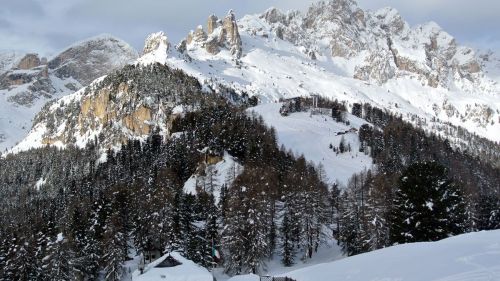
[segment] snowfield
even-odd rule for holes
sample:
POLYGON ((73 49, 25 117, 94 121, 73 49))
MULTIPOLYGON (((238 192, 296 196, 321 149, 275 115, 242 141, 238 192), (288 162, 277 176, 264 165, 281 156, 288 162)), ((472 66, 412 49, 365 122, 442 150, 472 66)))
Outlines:
MULTIPOLYGON (((500 230, 464 234, 436 242, 422 242, 395 246, 355 256, 336 260, 340 257, 332 253, 329 262, 325 256, 320 257, 324 263, 310 265, 299 263, 287 271, 284 267, 277 263, 270 263, 268 271, 270 276, 284 276, 292 278, 297 281, 416 281, 500 281, 500 230)), ((230 277, 227 281, 260 281, 259 277, 254 274, 230 277)), ((221 274, 217 280, 226 280, 221 274)))
POLYGON ((282 274, 282 276, 287 276, 299 281, 339 280, 360 281, 473 281, 500 281, 500 230, 474 233, 461 235, 436 242, 405 244, 363 254, 328 263, 320 264, 282 274))

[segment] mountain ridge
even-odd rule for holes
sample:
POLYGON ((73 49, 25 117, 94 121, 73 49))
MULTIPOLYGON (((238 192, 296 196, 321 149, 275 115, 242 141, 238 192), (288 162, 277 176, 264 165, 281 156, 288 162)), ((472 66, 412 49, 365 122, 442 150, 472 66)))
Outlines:
MULTIPOLYGON (((245 16, 237 21, 232 9, 222 20, 211 14, 207 21, 207 33, 201 25, 173 48, 164 32, 151 34, 146 40, 143 55, 132 64, 144 67, 156 63, 165 64, 174 69, 179 69, 196 78, 207 92, 218 92, 222 84, 236 93, 257 97, 262 103, 275 102, 280 99, 317 94, 329 99, 344 101, 349 109, 357 102, 369 103, 401 116, 407 121, 428 131, 449 139, 453 147, 465 150, 472 147, 481 151, 481 136, 498 143, 499 116, 498 87, 493 78, 488 80, 484 73, 495 73, 495 67, 479 65, 476 54, 469 48, 459 64, 456 57, 464 47, 458 46, 453 38, 433 22, 410 28, 395 9, 385 8, 373 12, 360 10, 354 1, 337 0, 313 4, 305 14, 295 11, 284 13, 272 7, 262 14, 245 16), (436 81, 430 73, 437 71, 440 67, 444 69, 436 81), (401 45, 412 43, 418 44, 405 49, 401 45), (418 46, 424 48, 418 53, 412 53, 418 46), (441 58, 453 58, 453 64, 441 58), (484 87, 472 87, 473 83, 478 83, 484 87), (473 88, 477 91, 472 94, 467 91, 473 88), (420 38, 421 32, 430 36, 420 38), (363 71, 369 74, 361 78, 363 71), (461 127, 470 132, 465 134, 461 127)), ((58 139, 58 131, 50 133, 43 131, 32 131, 31 135, 45 135, 47 139, 58 139)), ((21 151, 30 147, 31 143, 25 141, 21 150, 19 146, 12 151, 21 151)), ((495 55, 481 58, 486 61, 495 55)), ((37 118, 38 122, 44 123, 43 118, 37 118)))

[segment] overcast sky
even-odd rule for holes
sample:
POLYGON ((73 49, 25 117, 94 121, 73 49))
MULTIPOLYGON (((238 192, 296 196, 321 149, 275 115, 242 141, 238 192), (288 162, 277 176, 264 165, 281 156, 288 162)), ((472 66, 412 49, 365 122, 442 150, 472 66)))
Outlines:
MULTIPOLYGON (((0 50, 12 50, 33 51, 48 55, 54 54, 74 42, 103 33, 111 34, 123 39, 133 45, 136 49, 141 50, 145 37, 150 33, 161 30, 165 31, 171 40, 176 43, 199 24, 205 25, 207 16, 212 13, 222 16, 231 8, 235 10, 237 17, 251 13, 260 13, 272 6, 285 10, 294 9, 305 10, 312 0, 185 0, 178 1, 157 0, 4 0, 0 12, 0 50)), ((397 8, 404 18, 412 25, 432 20, 440 25, 461 43, 475 47, 500 49, 500 1, 495 0, 358 0, 360 8, 373 10, 387 6, 397 8)))

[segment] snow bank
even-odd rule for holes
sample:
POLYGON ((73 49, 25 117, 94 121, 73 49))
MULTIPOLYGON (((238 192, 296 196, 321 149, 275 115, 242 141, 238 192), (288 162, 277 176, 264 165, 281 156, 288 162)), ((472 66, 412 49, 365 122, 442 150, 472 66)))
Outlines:
POLYGON ((320 264, 287 273, 282 275, 301 281, 336 280, 366 281, 377 280, 420 281, 424 280, 431 281, 496 281, 500 280, 500 230, 474 233, 462 235, 436 242, 407 244, 391 247, 329 263, 320 264))

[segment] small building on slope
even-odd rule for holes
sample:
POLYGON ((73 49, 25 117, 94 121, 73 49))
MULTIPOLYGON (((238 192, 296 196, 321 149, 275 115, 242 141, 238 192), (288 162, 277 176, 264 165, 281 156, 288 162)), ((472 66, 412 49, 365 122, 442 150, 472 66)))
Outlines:
POLYGON ((198 265, 192 261, 182 257, 179 253, 174 252, 165 255, 149 264, 146 265, 143 270, 136 270, 132 275, 132 280, 135 281, 213 281, 215 280, 211 273, 205 268, 198 265))

